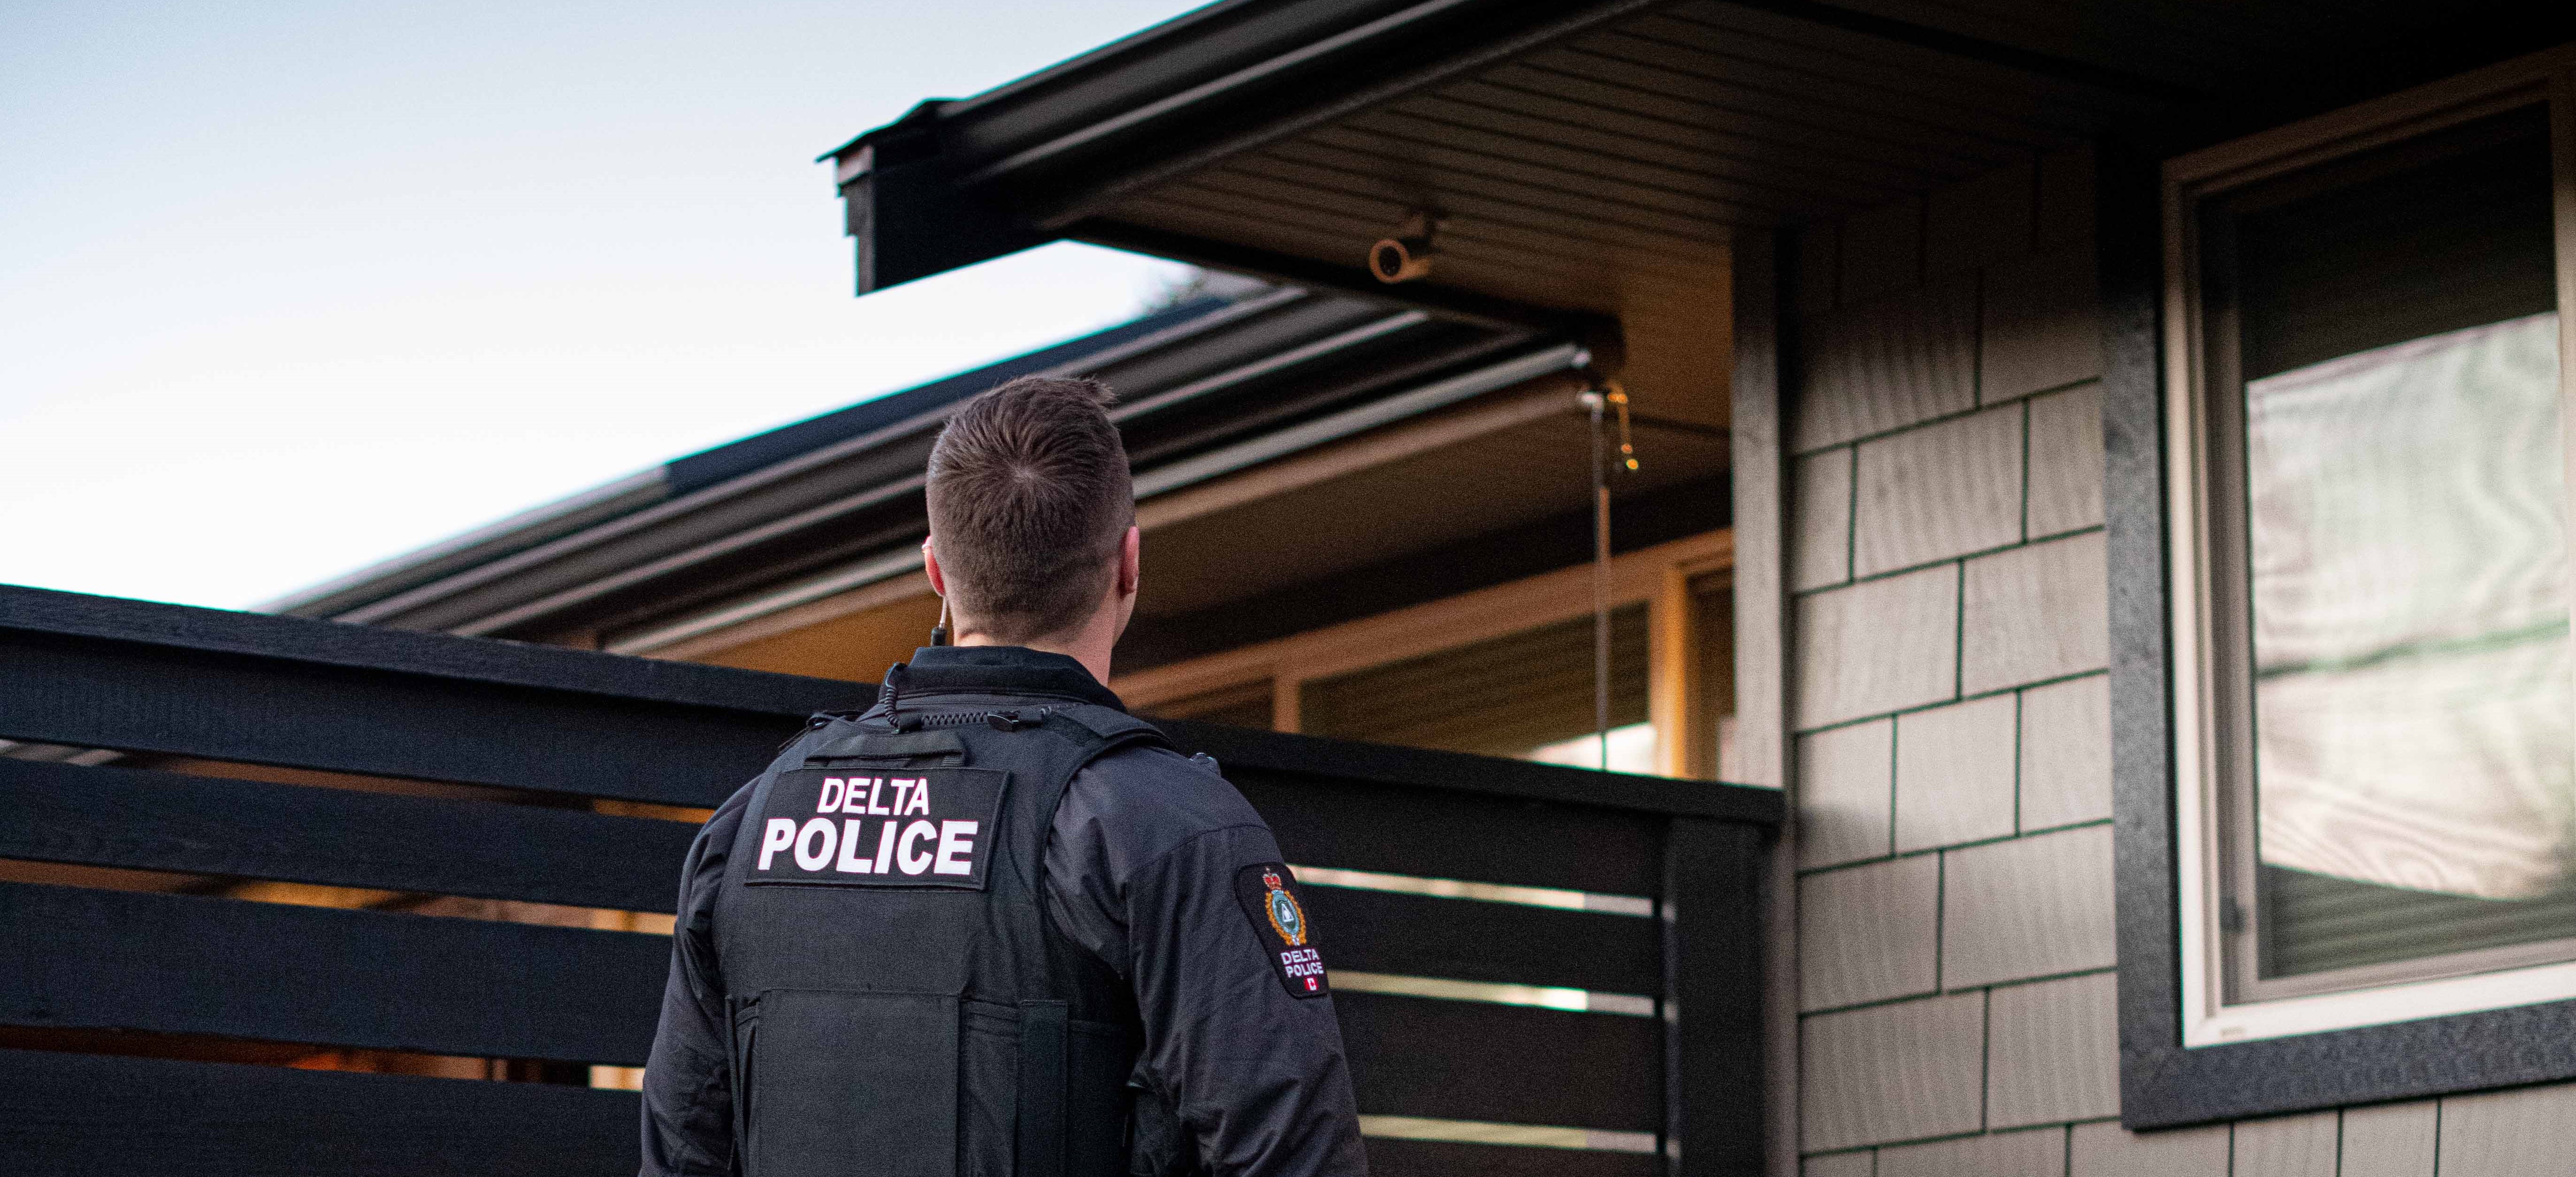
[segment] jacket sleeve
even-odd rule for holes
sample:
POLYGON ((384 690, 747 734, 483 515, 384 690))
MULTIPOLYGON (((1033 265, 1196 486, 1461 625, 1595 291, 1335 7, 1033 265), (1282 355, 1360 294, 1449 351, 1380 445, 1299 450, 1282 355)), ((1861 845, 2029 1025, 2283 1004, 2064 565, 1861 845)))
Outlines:
MULTIPOLYGON (((1201 1162, 1218 1177, 1361 1177, 1366 1171, 1349 1073, 1330 995, 1292 996, 1288 980, 1235 892, 1240 872, 1282 859, 1270 831, 1255 821, 1190 835, 1142 867, 1125 887, 1130 979, 1146 1033, 1142 1071, 1196 1141, 1201 1162)), ((1329 955, 1328 928, 1316 943, 1329 955)))
POLYGON ((670 969, 642 1091, 642 1177, 727 1177, 731 1170, 733 1119, 724 992, 713 943, 713 901, 749 793, 747 787, 722 806, 693 841, 682 873, 670 969))

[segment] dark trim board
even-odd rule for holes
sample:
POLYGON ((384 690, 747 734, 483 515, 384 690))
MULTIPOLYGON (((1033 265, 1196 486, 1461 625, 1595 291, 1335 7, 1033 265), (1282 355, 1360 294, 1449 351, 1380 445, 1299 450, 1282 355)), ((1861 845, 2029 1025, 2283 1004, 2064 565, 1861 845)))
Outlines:
POLYGON ((649 1052, 671 949, 670 938, 651 934, 19 883, 0 884, 0 1024, 37 1028, 142 1031, 467 1056, 642 1065, 649 1052))
POLYGON ((150 1174, 154 1177, 318 1177, 325 1174, 365 1174, 369 1177, 630 1177, 638 1167, 638 1098, 634 1093, 550 1085, 303 1070, 265 1066, 0 1049, 0 1152, 12 1177, 88 1177, 99 1174, 150 1174))
POLYGON ((1702 817, 1774 827, 1782 820, 1783 800, 1778 790, 1581 769, 1466 754, 1279 733, 1178 720, 1156 720, 1156 724, 1185 750, 1207 752, 1226 766, 1296 774, 1327 772, 1335 779, 1411 786, 1674 816, 1702 817))
POLYGON ((2576 1078, 2576 1000, 2277 1039, 2186 1049, 2181 1042, 2172 738, 2173 653, 2169 625, 2161 317, 2163 272, 2157 155, 2108 141, 2098 150, 2100 265, 2105 364, 2103 391, 2110 634, 2122 1125, 2150 1129, 2576 1078))
POLYGON ((697 827, 686 823, 546 807, 406 796, 102 766, 88 767, 0 758, 0 858, 665 913, 674 911, 680 866, 697 827))
POLYGON ((868 704, 875 690, 867 685, 441 635, 0 586, 0 738, 667 803, 711 807, 756 772, 811 712, 868 704))

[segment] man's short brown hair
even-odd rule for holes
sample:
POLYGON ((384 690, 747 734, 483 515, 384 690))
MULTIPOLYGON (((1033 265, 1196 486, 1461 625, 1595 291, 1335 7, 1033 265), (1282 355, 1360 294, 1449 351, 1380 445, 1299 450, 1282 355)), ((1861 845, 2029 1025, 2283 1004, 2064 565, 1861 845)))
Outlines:
POLYGON ((1115 399, 1102 383, 1085 379, 1020 377, 977 396, 952 415, 929 456, 926 492, 930 522, 952 609, 996 642, 1023 642, 1069 631, 1087 621, 1107 592, 1115 554, 1134 517, 1131 473, 1121 440, 1106 411, 1115 399))

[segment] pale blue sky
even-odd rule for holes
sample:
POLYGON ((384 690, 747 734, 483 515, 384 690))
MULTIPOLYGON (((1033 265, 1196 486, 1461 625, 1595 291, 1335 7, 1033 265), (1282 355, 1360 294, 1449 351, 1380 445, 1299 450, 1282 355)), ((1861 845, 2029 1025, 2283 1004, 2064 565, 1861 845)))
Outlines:
POLYGON ((0 5, 0 582, 220 606, 246 606, 682 453, 1124 319, 1180 271, 1168 264, 1079 246, 1053 246, 857 300, 829 171, 812 157, 932 96, 964 96, 1192 8, 1179 0, 791 4, 423 3, 17 3, 0 5))

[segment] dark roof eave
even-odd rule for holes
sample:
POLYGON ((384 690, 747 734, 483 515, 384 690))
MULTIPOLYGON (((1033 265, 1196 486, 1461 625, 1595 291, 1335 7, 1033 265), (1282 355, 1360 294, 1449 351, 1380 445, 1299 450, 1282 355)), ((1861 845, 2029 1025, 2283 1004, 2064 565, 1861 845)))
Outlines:
POLYGON ((1654 0, 1417 0, 1338 0, 1292 5, 1240 0, 1216 5, 973 98, 917 106, 902 119, 863 134, 831 154, 858 255, 858 292, 863 294, 1062 238, 1112 199, 1208 162, 1644 8, 1654 0))

